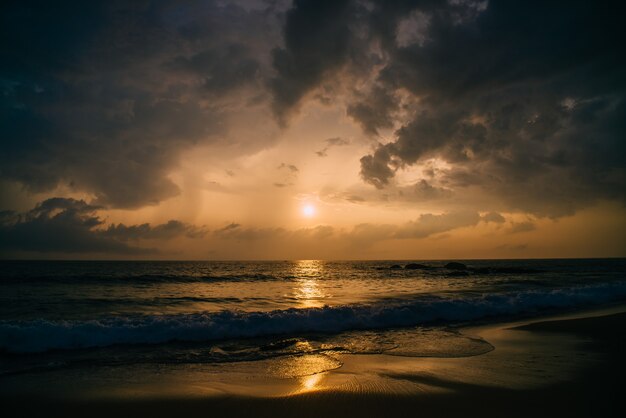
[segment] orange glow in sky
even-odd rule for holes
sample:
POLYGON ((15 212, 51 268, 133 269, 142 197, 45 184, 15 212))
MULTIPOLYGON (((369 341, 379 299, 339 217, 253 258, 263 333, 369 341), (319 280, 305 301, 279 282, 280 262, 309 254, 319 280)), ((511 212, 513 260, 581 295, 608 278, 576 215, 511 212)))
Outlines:
POLYGON ((188 1, 174 7, 98 8, 102 25, 64 25, 46 18, 50 34, 61 26, 71 28, 46 55, 33 53, 41 48, 39 30, 24 39, 29 13, 12 12, 15 38, 32 48, 16 47, 11 59, 17 68, 0 75, 0 98, 7 115, 0 124, 0 161, 0 258, 195 259, 327 259, 617 257, 626 255, 626 160, 623 146, 624 116, 623 72, 614 61, 624 47, 612 33, 555 16, 568 40, 558 46, 543 17, 506 30, 521 30, 503 38, 498 25, 486 24, 501 13, 505 23, 518 13, 485 1, 410 2, 391 13, 393 2, 239 1, 222 2, 188 1), (138 26, 132 36, 119 28, 118 16, 128 14, 138 26), (571 58, 586 48, 615 53, 581 54, 580 62, 571 58))

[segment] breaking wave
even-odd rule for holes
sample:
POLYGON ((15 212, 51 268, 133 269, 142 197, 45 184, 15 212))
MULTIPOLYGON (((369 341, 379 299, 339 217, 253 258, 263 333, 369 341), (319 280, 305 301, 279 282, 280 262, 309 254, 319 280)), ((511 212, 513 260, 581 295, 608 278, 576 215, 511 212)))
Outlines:
POLYGON ((446 296, 421 296, 408 301, 387 301, 375 304, 359 304, 317 308, 276 310, 268 312, 227 311, 191 314, 118 316, 88 320, 54 320, 0 321, 0 350, 13 353, 28 352, 39 352, 58 349, 76 349, 124 344, 157 344, 175 341, 206 341, 281 335, 295 335, 305 333, 322 333, 331 334, 351 330, 382 329, 417 326, 458 324, 476 320, 487 320, 491 317, 500 319, 518 315, 533 315, 553 309, 589 306, 620 300, 626 298, 626 282, 615 282, 610 284, 592 285, 550 290, 540 289, 493 294, 453 294, 446 296))

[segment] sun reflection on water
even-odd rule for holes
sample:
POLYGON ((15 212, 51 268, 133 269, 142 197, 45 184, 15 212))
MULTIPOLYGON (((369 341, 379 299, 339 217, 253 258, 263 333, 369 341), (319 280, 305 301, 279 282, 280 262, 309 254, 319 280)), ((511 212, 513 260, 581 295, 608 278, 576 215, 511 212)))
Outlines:
POLYGON ((294 290, 294 298, 299 301, 301 306, 305 308, 320 307, 324 306, 324 299, 328 297, 319 286, 318 281, 322 276, 324 269, 324 262, 319 260, 298 260, 293 269, 293 275, 296 279, 294 290))

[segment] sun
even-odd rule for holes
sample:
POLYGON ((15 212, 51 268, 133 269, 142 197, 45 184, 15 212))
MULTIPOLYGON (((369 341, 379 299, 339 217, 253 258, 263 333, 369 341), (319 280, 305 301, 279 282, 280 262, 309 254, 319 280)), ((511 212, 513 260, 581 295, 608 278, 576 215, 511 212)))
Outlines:
POLYGON ((303 206, 301 210, 304 217, 308 217, 309 218, 314 216, 316 212, 316 208, 312 205, 311 204, 307 204, 303 206))

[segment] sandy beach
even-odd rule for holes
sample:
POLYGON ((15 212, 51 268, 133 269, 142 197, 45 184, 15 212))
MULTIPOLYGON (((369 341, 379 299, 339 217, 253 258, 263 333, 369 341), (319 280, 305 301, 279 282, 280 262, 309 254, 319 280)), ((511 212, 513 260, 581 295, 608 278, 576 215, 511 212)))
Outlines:
POLYGON ((623 385, 626 314, 624 306, 607 310, 582 313, 568 317, 484 326, 461 330, 466 335, 487 340, 495 349, 485 354, 462 358, 421 358, 385 355, 338 355, 333 359, 308 356, 283 361, 239 363, 217 366, 178 367, 173 369, 99 370, 88 376, 56 376, 52 373, 2 379, 2 403, 12 411, 11 416, 147 416, 156 417, 179 416, 216 416, 299 417, 344 416, 374 417, 391 415, 431 417, 442 416, 541 416, 620 416, 624 411, 623 385), (337 368, 314 374, 316 367, 328 367, 328 361, 337 361, 337 368))

